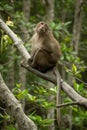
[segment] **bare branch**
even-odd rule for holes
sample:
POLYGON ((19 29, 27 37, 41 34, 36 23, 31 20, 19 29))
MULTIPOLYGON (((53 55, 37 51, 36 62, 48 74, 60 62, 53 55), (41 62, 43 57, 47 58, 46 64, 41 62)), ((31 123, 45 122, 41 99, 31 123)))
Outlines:
POLYGON ((80 103, 78 102, 68 102, 70 103, 66 103, 60 104, 56 106, 57 108, 66 107, 70 105, 78 105, 80 103))
POLYGON ((28 66, 30 65, 26 66, 23 64, 21 64, 21 66, 28 70, 29 71, 30 71, 40 77, 51 82, 55 84, 56 82, 56 78, 52 73, 52 71, 51 71, 48 73, 41 73, 40 71, 36 70, 30 66, 28 66), (48 74, 51 73, 51 76, 48 74))

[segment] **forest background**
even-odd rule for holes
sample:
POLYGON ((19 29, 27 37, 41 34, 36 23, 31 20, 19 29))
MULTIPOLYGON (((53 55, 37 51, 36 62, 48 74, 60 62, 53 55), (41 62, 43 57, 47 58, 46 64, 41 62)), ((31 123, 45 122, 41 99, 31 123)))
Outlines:
MULTIPOLYGON (((54 35, 59 42, 61 47, 62 52, 62 56, 58 68, 61 75, 62 79, 68 83, 77 93, 86 98, 87 96, 87 65, 86 67, 87 61, 87 57, 86 53, 87 49, 87 1, 85 0, 28 0, 0 0, 0 19, 3 19, 5 22, 13 31, 18 37, 22 39, 26 48, 30 53, 31 49, 31 45, 30 40, 34 32, 35 27, 38 22, 43 21, 47 22, 52 30, 54 35)), ((4 80, 4 82, 14 95, 20 102, 23 110, 29 119, 31 120, 30 124, 32 127, 32 122, 34 123, 35 127, 33 130, 64 130, 87 130, 87 114, 86 109, 76 104, 68 105, 61 108, 60 124, 58 124, 56 115, 56 104, 57 86, 45 80, 26 70, 25 68, 21 67, 21 62, 23 59, 18 50, 14 46, 12 39, 8 36, 4 30, 0 28, 0 71, 4 80)), ((9 112, 10 109, 6 105, 5 101, 7 100, 3 93, 5 102, 0 98, 0 130, 16 130, 21 128, 22 126, 19 125, 22 120, 19 115, 19 120, 17 120, 13 113, 9 112)), ((61 103, 68 103, 73 101, 64 91, 61 91, 61 103)), ((0 96, 2 98, 1 91, 0 90, 0 96)), ((26 127, 21 130, 27 130, 26 127)), ((1 84, 3 82, 0 82, 0 86, 1 84)))

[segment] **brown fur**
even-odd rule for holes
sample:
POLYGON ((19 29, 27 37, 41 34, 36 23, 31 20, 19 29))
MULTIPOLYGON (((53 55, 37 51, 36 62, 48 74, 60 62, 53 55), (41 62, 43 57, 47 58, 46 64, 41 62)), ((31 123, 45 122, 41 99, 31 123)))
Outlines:
POLYGON ((54 37, 47 24, 48 23, 42 22, 41 22, 37 24, 35 33, 32 38, 32 48, 31 57, 28 62, 29 62, 29 65, 38 70, 42 72, 45 72, 50 69, 54 67, 57 63, 61 55, 61 52, 59 44, 55 38, 54 37))

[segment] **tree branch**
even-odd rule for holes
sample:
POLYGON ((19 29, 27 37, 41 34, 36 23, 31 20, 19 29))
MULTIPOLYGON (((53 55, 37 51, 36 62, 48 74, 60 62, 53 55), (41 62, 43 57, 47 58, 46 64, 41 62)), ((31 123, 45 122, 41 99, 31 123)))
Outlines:
POLYGON ((78 105, 80 103, 78 102, 70 102, 66 103, 60 104, 56 106, 57 108, 66 107, 70 105, 78 105))
POLYGON ((18 125, 19 129, 24 130, 37 130, 37 128, 33 121, 27 117, 23 111, 22 107, 20 103, 14 96, 10 90, 8 88, 4 82, 2 77, 0 73, 0 100, 1 98, 9 109, 9 112, 11 116, 15 117, 16 121, 16 122, 18 125))
MULTIPOLYGON (((26 60, 27 60, 31 57, 30 56, 27 51, 23 45, 23 41, 21 40, 13 33, 9 27, 7 27, 7 25, 3 22, 4 21, 0 19, 0 25, 3 30, 13 39, 14 43, 14 44, 17 48, 21 54, 25 59, 26 60)), ((62 81, 61 86, 63 91, 74 101, 79 102, 78 105, 82 105, 83 106, 86 108, 87 108, 87 99, 78 94, 73 88, 61 79, 61 83, 62 81)), ((42 78, 47 80, 55 84, 57 84, 57 82, 56 78, 52 73, 50 74, 48 73, 44 74, 34 69, 29 66, 27 66, 21 65, 24 67, 28 70, 41 77, 42 78)))
POLYGON ((21 54, 25 59, 27 61, 30 57, 29 53, 28 53, 23 45, 23 41, 17 37, 17 35, 4 23, 2 19, 0 19, 0 25, 1 27, 5 32, 6 33, 10 36, 14 43, 15 47, 19 50, 21 54))

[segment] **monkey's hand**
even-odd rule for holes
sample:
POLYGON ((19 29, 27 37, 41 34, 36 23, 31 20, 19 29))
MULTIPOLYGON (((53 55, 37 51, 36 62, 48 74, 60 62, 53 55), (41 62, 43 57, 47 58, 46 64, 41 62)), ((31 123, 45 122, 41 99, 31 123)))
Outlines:
POLYGON ((28 60, 28 64, 31 65, 33 61, 33 57, 30 57, 28 60))

